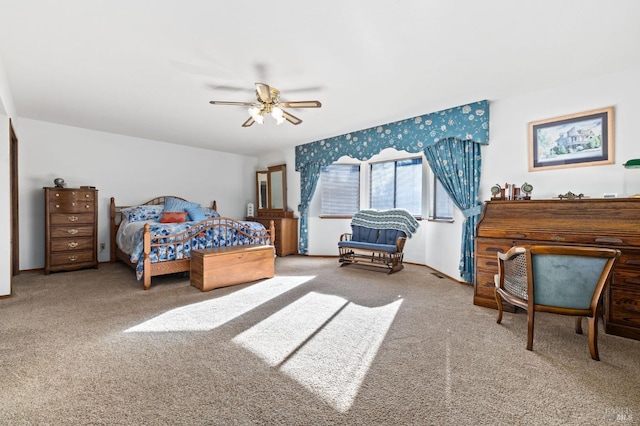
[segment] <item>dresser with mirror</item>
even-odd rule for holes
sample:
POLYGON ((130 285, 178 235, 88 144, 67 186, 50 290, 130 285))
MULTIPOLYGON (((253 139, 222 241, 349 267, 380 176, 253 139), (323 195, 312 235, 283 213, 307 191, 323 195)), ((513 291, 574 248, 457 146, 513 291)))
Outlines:
POLYGON ((268 228, 270 220, 274 221, 276 237, 275 240, 275 248, 277 256, 285 256, 298 253, 298 219, 293 217, 293 211, 287 209, 286 192, 287 192, 286 179, 286 164, 270 166, 267 170, 262 170, 256 171, 256 215, 245 219, 261 223, 268 228))

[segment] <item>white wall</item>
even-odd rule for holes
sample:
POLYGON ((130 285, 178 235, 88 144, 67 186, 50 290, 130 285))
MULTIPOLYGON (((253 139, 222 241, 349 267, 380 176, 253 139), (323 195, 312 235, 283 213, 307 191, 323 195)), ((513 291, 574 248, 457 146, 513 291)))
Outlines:
MULTIPOLYGON (((130 205, 140 203, 160 195, 175 195, 208 206, 216 199, 220 215, 236 218, 244 218, 246 205, 255 198, 254 180, 257 161, 255 157, 244 156, 176 145, 155 141, 19 118, 15 124, 19 140, 20 270, 26 270, 44 267, 44 205, 43 186, 53 186, 53 178, 62 177, 70 188, 90 184, 99 190, 99 217, 98 240, 107 244, 105 250, 99 251, 99 262, 109 261, 109 199, 114 196, 118 205, 130 205)), ((0 223, 4 220, 1 210, 0 223)), ((4 195, 0 189, 0 198, 4 195)))
MULTIPOLYGON (((640 193, 640 171, 623 169, 622 164, 632 158, 640 158, 640 144, 636 142, 637 135, 636 120, 640 113, 640 68, 635 68, 622 72, 608 75, 518 97, 490 101, 490 144, 482 149, 483 160, 480 193, 480 202, 490 199, 490 187, 497 184, 513 183, 519 186, 526 182, 534 186, 533 199, 547 199, 570 191, 592 197, 600 197, 605 193, 617 193, 619 197, 640 193), (528 122, 596 109, 608 106, 615 106, 615 165, 580 167, 555 170, 528 172, 528 122)), ((418 233, 405 245, 405 259, 409 262, 427 265, 455 279, 460 279, 458 267, 463 217, 455 208, 453 224, 422 221, 418 233)), ((319 219, 319 209, 313 207, 320 201, 316 191, 309 220, 309 255, 326 255, 337 256, 337 242, 340 234, 349 231, 349 219, 319 219)), ((288 176, 288 188, 289 206, 295 210, 299 202, 300 186, 299 172, 288 176), (292 195, 297 195, 296 203, 292 203, 292 195)), ((283 153, 260 157, 258 162, 263 163, 266 158, 286 158, 288 171, 295 170, 295 151, 291 149, 283 153)))
POLYGON ((549 90, 529 94, 525 96, 491 102, 490 145, 483 150, 483 169, 481 194, 484 200, 490 198, 490 187, 495 184, 513 183, 520 185, 526 181, 535 187, 531 197, 539 199, 550 198, 570 191, 592 197, 601 197, 606 192, 626 196, 640 192, 640 174, 637 170, 623 169, 622 164, 632 158, 640 158, 640 145, 637 141, 637 118, 640 114, 640 67, 626 71, 579 82, 549 90), (609 106, 615 106, 614 138, 615 142, 615 164, 528 172, 528 122, 596 109, 609 106))
POLYGON ((6 296, 11 294, 11 243, 9 238, 11 225, 10 206, 10 175, 9 166, 10 162, 9 153, 10 148, 9 125, 9 118, 15 116, 15 108, 5 71, 2 56, 0 54, 0 182, 4 182, 0 186, 0 206, 7 206, 0 209, 0 235, 4 235, 8 238, 3 238, 0 244, 0 296, 6 296))
MULTIPOLYGON (((265 170, 270 166, 274 166, 283 164, 287 164, 287 204, 288 210, 294 210, 294 217, 299 217, 297 209, 300 202, 300 186, 299 173, 295 171, 295 152, 292 148, 291 150, 272 152, 261 156, 258 160, 258 165, 256 170, 265 170)), ((254 180, 254 198, 255 200, 255 180, 254 180)), ((255 205, 256 200, 252 201, 255 205)))
POLYGON ((0 241, 0 296, 5 296, 11 294, 11 244, 9 236, 10 234, 10 196, 9 149, 10 145, 9 130, 9 118, 0 113, 0 183, 0 205, 5 207, 0 209, 0 235, 4 236, 0 241))

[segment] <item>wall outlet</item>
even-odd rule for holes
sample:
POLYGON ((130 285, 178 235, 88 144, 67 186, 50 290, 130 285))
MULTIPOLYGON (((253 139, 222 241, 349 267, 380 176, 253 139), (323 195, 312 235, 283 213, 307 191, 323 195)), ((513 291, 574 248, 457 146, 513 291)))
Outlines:
POLYGON ((101 251, 105 249, 106 248, 106 244, 105 242, 101 242, 100 245, 100 249, 101 251))

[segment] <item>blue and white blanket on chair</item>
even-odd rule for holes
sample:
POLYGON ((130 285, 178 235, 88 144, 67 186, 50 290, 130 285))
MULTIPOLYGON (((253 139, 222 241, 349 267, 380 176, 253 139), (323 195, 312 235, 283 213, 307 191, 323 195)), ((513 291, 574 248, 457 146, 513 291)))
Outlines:
POLYGON ((378 210, 369 209, 359 211, 353 216, 351 224, 375 229, 394 229, 403 231, 410 239, 419 227, 419 223, 411 213, 405 209, 400 209, 378 210))

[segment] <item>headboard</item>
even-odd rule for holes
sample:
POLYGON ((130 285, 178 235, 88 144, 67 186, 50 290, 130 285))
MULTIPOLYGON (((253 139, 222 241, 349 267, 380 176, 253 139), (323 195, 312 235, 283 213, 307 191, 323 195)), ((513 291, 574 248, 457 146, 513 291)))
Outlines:
MULTIPOLYGON (((165 204, 165 197, 171 197, 183 201, 187 201, 186 199, 175 196, 168 195, 166 196, 160 196, 139 204, 124 206, 119 206, 115 204, 115 198, 111 196, 110 203, 110 248, 112 261, 115 261, 116 246, 115 242, 117 231, 122 219, 121 210, 128 207, 144 205, 160 205, 165 204)), ((217 202, 213 200, 211 208, 217 211, 217 202)))

